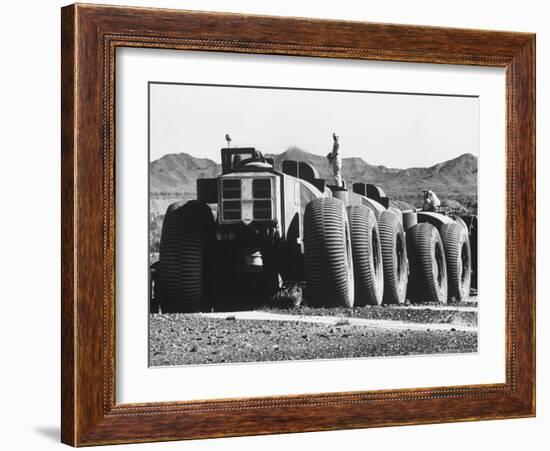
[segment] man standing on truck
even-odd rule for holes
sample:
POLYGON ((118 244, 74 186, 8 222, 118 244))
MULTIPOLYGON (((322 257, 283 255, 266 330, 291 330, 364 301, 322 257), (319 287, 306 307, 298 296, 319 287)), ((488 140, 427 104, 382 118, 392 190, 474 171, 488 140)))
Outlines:
POLYGON ((341 174, 342 162, 341 156, 339 150, 339 137, 333 132, 333 147, 332 151, 326 156, 332 166, 336 185, 339 188, 343 188, 342 178, 341 174))

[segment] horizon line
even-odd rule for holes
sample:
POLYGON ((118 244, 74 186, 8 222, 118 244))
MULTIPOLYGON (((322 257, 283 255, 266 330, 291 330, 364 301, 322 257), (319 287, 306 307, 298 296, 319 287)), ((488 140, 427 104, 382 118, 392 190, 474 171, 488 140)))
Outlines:
MULTIPOLYGON (((430 168, 449 161, 455 160, 465 155, 469 155, 477 159, 480 157, 470 152, 465 152, 454 157, 446 160, 437 162, 428 166, 413 166, 401 168, 395 167, 391 167, 381 164, 378 165, 369 163, 359 156, 353 156, 343 157, 342 160, 348 160, 353 158, 358 159, 371 166, 376 167, 383 167, 387 169, 405 170, 419 168, 430 168)), ((190 153, 184 151, 177 153, 167 153, 156 159, 149 161, 149 165, 158 161, 167 156, 184 154, 196 159, 208 160, 218 165, 222 163, 210 159, 212 158, 196 156, 190 153)), ((307 151, 297 146, 293 145, 288 147, 287 149, 277 154, 275 153, 266 153, 263 155, 268 155, 279 156, 293 149, 296 149, 300 151, 316 157, 323 157, 323 155, 315 154, 307 151)))

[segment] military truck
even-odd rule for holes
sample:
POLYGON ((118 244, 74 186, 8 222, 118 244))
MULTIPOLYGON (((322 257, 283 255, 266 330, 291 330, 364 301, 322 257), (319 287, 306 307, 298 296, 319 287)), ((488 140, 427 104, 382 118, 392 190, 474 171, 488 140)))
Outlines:
POLYGON ((290 160, 283 161, 281 170, 275 169, 273 160, 265 157, 254 147, 221 148, 222 172, 217 178, 197 179, 197 200, 170 204, 163 222, 158 270, 158 290, 162 312, 186 312, 233 308, 238 299, 248 293, 263 297, 273 296, 283 281, 305 281, 304 297, 308 305, 320 307, 402 304, 408 298, 420 302, 445 302, 449 299, 463 300, 469 295, 472 263, 468 230, 464 222, 434 211, 401 211, 392 207, 383 189, 367 182, 352 183, 352 187, 329 185, 309 163, 290 160))

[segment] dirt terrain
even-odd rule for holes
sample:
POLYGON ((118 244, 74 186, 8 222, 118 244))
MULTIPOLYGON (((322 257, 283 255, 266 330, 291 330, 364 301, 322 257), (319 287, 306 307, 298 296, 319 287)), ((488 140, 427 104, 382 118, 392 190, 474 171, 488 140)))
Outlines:
POLYGON ((266 308, 256 312, 235 312, 187 314, 151 314, 149 324, 149 365, 155 366, 241 362, 322 359, 383 356, 397 356, 421 354, 468 353, 477 352, 478 343, 476 302, 464 307, 449 306, 365 307, 350 309, 317 309, 306 307, 295 309, 282 309, 266 308))
MULTIPOLYGON (((367 306, 353 309, 345 308, 319 308, 301 307, 295 311, 300 315, 312 315, 342 317, 400 321, 419 323, 426 323, 451 324, 473 326, 477 326, 477 309, 455 308, 418 306, 418 307, 407 308, 405 307, 367 306)), ((275 309, 267 309, 270 311, 278 312, 281 310, 275 309)))

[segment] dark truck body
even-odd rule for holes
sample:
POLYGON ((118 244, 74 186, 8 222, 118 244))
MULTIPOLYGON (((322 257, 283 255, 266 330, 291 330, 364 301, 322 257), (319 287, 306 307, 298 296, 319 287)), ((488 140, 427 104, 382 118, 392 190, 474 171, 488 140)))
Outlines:
MULTIPOLYGON (((464 222, 441 213, 412 210, 403 212, 391 206, 389 198, 382 188, 365 182, 353 183, 352 188, 327 184, 314 167, 304 161, 284 160, 280 171, 275 169, 273 160, 265 157, 254 148, 221 148, 222 174, 217 177, 197 180, 197 200, 169 207, 165 220, 170 212, 172 222, 176 211, 182 211, 179 225, 170 225, 161 239, 160 266, 160 296, 170 300, 162 310, 185 311, 207 307, 205 298, 227 298, 230 305, 245 294, 272 296, 280 287, 282 282, 305 281, 320 298, 336 284, 345 287, 323 303, 351 306, 355 303, 354 278, 362 278, 378 287, 363 295, 363 303, 382 303, 380 283, 384 285, 384 303, 405 303, 409 274, 418 279, 436 277, 427 284, 432 294, 427 298, 447 302, 447 278, 443 245, 438 230, 454 234, 454 240, 463 233, 455 227, 468 228, 464 222), (410 263, 410 257, 421 266, 432 265, 415 272, 410 263), (325 273, 325 265, 318 265, 319 260, 327 259, 331 272, 325 273), (365 227, 372 236, 363 234, 365 227), (414 231, 409 241, 408 231, 414 231)), ((469 242, 462 236, 467 259, 452 262, 454 272, 461 272, 469 291, 471 265, 469 242), (468 264, 463 271, 461 264, 468 264)))

